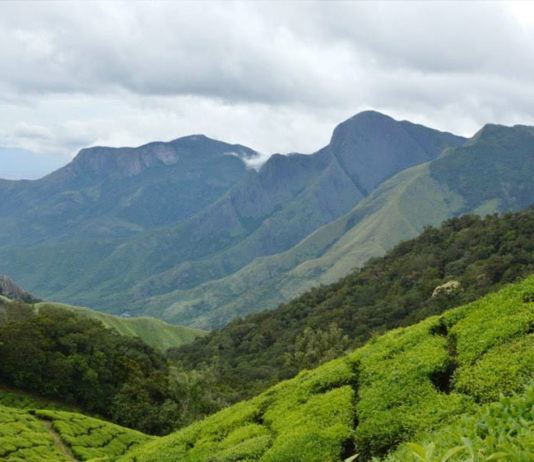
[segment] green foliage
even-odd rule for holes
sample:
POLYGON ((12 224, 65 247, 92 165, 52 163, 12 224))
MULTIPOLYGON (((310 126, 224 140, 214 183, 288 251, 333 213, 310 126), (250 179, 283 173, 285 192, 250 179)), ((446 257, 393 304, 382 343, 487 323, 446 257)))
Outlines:
POLYGON ((336 283, 315 288, 274 310, 235 319, 222 329, 214 331, 192 344, 169 350, 169 356, 181 362, 186 369, 194 370, 206 363, 213 368, 215 385, 223 394, 226 386, 229 390, 226 401, 249 397, 282 379, 292 377, 303 368, 316 366, 351 347, 359 347, 374 334, 417 321, 455 306, 472 301, 534 271, 534 214, 531 209, 524 212, 483 218, 469 215, 448 220, 439 228, 428 227, 419 237, 399 244, 384 257, 372 259, 361 270, 357 270, 336 283), (449 281, 459 281, 460 288, 449 293, 443 292, 433 296, 435 288, 449 281), (328 333, 333 322, 337 327, 336 332, 328 333))
MULTIPOLYGON (((59 400, 66 405, 78 406, 91 413, 101 415, 118 423, 155 434, 165 434, 215 410, 223 404, 213 392, 200 393, 201 384, 210 382, 199 372, 179 372, 169 367, 164 356, 136 338, 119 335, 115 330, 104 327, 100 322, 55 305, 42 305, 37 312, 21 302, 7 303, 0 329, 0 382, 44 398, 59 400)), ((15 399, 0 392, 0 402, 34 408, 50 406, 27 402, 27 397, 17 404, 15 399)))
POLYGON ((156 318, 148 317, 120 317, 85 308, 78 307, 62 304, 45 302, 47 303, 37 303, 34 307, 38 310, 50 307, 55 307, 71 311, 82 316, 100 321, 105 327, 112 328, 120 334, 126 336, 139 338, 145 343, 163 352, 169 348, 176 347, 192 342, 195 338, 200 336, 205 335, 205 331, 188 327, 169 324, 156 318))
POLYGON ((119 460, 141 462, 182 460, 190 462, 234 460, 285 461, 337 461, 347 459, 358 453, 358 460, 378 460, 380 456, 392 461, 424 461, 428 462, 505 460, 516 461, 532 460, 532 434, 534 388, 529 391, 534 345, 532 341, 534 276, 519 284, 511 285, 472 303, 429 318, 411 327, 400 328, 373 339, 347 356, 327 363, 311 371, 303 371, 293 379, 279 383, 252 400, 239 403, 182 430, 143 446, 119 460), (512 395, 514 391, 521 394, 516 398, 508 398, 494 404, 499 394, 512 395), (449 428, 461 428, 451 438, 449 428), (502 351, 508 351, 506 365, 502 359, 502 351), (402 446, 408 439, 419 442, 402 446), (497 379, 487 380, 492 371, 497 379))
MULTIPOLYGON (((19 410, 9 409, 0 415, 0 447, 16 452, 29 449, 12 443, 15 435, 4 429, 5 437, 1 438, 4 420, 10 430, 14 421, 22 421, 23 430, 37 432, 36 443, 46 451, 65 456, 70 452, 80 460, 95 458, 128 462, 285 461, 324 461, 357 460, 423 462, 477 462, 496 460, 519 462, 533 460, 534 390, 532 378, 534 275, 519 284, 511 285, 472 303, 429 318, 411 327, 400 328, 381 336, 376 336, 364 346, 345 356, 326 363, 315 369, 302 371, 293 379, 281 382, 251 400, 236 404, 165 437, 152 439, 142 434, 95 419, 68 412, 37 410, 32 416, 19 410), (64 442, 67 448, 58 445, 57 438, 64 442), (505 363, 502 359, 503 351, 508 352, 505 363), (499 394, 509 395, 496 401, 499 394), (492 372, 497 379, 489 379, 492 372)), ((131 392, 131 399, 143 391, 141 387, 131 392)), ((44 460, 35 455, 34 461, 44 460)))
POLYGON ((53 461, 63 462, 70 460, 59 449, 55 444, 53 438, 40 421, 35 418, 26 412, 6 407, 0 405, 0 460, 8 462, 18 462, 25 461, 30 462, 53 461))
POLYGON ((80 460, 89 460, 101 457, 117 457, 136 447, 153 439, 145 434, 100 420, 69 412, 38 410, 35 414, 38 418, 51 422, 53 428, 70 449, 75 457, 80 460))
POLYGON ((312 367, 340 356, 348 347, 350 343, 349 337, 344 334, 342 330, 338 328, 336 324, 332 323, 327 329, 312 329, 310 326, 305 328, 302 334, 298 335, 290 351, 285 354, 286 364, 299 370, 312 367))
POLYGON ((279 384, 251 401, 239 403, 183 430, 140 448, 124 459, 130 461, 211 461, 258 460, 269 461, 306 460, 319 462, 336 460, 342 456, 346 442, 351 439, 354 411, 354 391, 350 385, 357 375, 346 361, 338 360, 326 364, 321 371, 305 371, 291 381, 279 384))
POLYGON ((534 422, 534 387, 530 387, 526 393, 512 397, 503 398, 498 402, 483 406, 474 415, 464 414, 456 422, 433 433, 422 435, 420 439, 424 443, 409 443, 402 446, 390 456, 386 458, 386 462, 414 462, 418 461, 431 462, 463 462, 467 461, 478 462, 495 460, 499 461, 522 462, 528 462, 534 460, 534 436, 533 432, 534 422))
POLYGON ((13 408, 25 410, 34 409, 68 410, 72 411, 73 407, 59 401, 55 400, 46 399, 16 390, 11 389, 4 387, 0 387, 0 405, 13 408))

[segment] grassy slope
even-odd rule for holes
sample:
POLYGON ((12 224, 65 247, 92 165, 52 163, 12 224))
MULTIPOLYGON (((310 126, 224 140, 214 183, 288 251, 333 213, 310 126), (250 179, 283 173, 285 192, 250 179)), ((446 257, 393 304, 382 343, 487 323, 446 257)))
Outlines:
POLYGON ((429 163, 407 169, 385 182, 347 214, 320 228, 286 252, 258 259, 232 275, 187 291, 179 291, 148 300, 145 307, 167 320, 203 328, 221 327, 235 316, 274 307, 279 303, 287 301, 320 283, 329 283, 348 273, 352 268, 360 266, 370 257, 381 255, 399 241, 415 236, 427 225, 436 225, 445 219, 463 213, 489 213, 520 210, 530 204, 534 195, 534 186, 531 180, 534 169, 534 135, 529 127, 487 126, 463 147, 448 150, 439 158, 429 163))
MULTIPOLYGON (((359 451, 361 460, 384 455, 404 441, 424 437, 424 432, 444 430, 446 426, 485 411, 481 406, 498 400, 500 395, 523 393, 534 376, 534 276, 521 283, 512 285, 468 305, 448 311, 408 328, 397 329, 375 339, 349 355, 310 371, 304 371, 294 379, 278 384, 252 400, 237 404, 175 433, 134 450, 121 460, 138 462, 251 460, 272 461, 337 461, 359 451)), ((498 431, 500 426, 510 425, 509 421, 495 419, 488 424, 487 431, 498 431)), ((520 444, 530 444, 530 452, 534 449, 532 438, 520 444)), ((465 460, 460 453, 449 460, 465 460)), ((452 445, 444 440, 443 451, 452 445)), ((474 439, 475 446, 483 442, 474 439)), ((527 459, 499 459, 504 460, 531 460, 527 459)))
POLYGON ((399 241, 416 236, 428 224, 438 225, 442 221, 458 212, 462 204, 461 198, 429 177, 428 163, 407 170, 389 180, 347 214, 316 231, 287 252, 256 260, 250 265, 228 277, 199 287, 190 291, 177 291, 163 297, 157 297, 147 302, 148 309, 171 304, 168 308, 156 314, 174 322, 191 323, 199 327, 222 326, 236 316, 271 307, 291 299, 317 284, 333 282, 373 256, 381 255, 399 241), (172 303, 177 297, 180 301, 172 303))
POLYGON ((187 327, 169 324, 156 318, 148 317, 141 317, 125 318, 111 315, 82 307, 76 307, 64 304, 46 302, 42 302, 35 305, 36 309, 45 309, 48 307, 54 307, 69 310, 99 321, 103 323, 106 327, 113 328, 120 334, 125 336, 138 337, 149 345, 164 351, 171 347, 179 346, 191 342, 197 337, 205 334, 206 332, 201 330, 187 327))

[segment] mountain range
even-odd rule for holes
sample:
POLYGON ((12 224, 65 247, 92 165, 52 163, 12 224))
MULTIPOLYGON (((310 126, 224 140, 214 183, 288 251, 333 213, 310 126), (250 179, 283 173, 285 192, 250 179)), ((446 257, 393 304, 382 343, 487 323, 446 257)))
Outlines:
POLYGON ((482 214, 522 209, 530 204, 534 187, 530 183, 534 169, 534 128, 486 125, 471 140, 389 117, 367 110, 337 126, 328 145, 312 154, 274 155, 257 171, 247 166, 258 155, 253 149, 219 142, 199 135, 182 138, 168 143, 153 143, 137 148, 92 148, 83 150, 69 165, 37 181, 0 181, 0 269, 46 299, 85 305, 116 314, 154 315, 170 322, 210 329, 224 326, 237 315, 260 311, 295 297, 316 284, 333 282, 374 256, 380 255, 400 241, 415 236, 426 226, 469 211, 482 214))

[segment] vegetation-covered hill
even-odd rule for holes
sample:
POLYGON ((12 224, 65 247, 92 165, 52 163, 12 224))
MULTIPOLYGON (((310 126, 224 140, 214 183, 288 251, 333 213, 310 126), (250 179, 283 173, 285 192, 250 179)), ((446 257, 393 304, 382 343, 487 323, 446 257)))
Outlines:
MULTIPOLYGON (((465 139, 369 111, 357 115, 337 127, 328 146, 311 155, 275 155, 257 172, 253 170, 244 173, 244 162, 236 156, 228 155, 235 151, 245 157, 253 155, 246 149, 198 137, 189 137, 167 144, 155 143, 136 149, 118 149, 98 148, 82 151, 72 164, 38 182, 0 184, 0 224, 7 237, 0 240, 0 269, 46 298, 80 304, 115 313, 152 314, 179 324, 190 324, 212 306, 201 298, 191 302, 196 286, 234 274, 255 259, 287 251, 318 228, 345 214, 387 178, 408 167, 436 158, 445 147, 462 145, 465 139), (169 305, 186 300, 191 312, 179 314, 176 306, 165 312, 169 305)), ((224 305, 226 299, 210 289, 200 289, 210 294, 211 304, 224 305)), ((229 321, 230 313, 203 325, 209 327, 229 321)), ((252 290, 255 281, 241 278, 242 292, 252 290)), ((263 306, 259 299, 248 307, 263 306)), ((228 286, 230 294, 237 295, 234 287, 228 286)))
POLYGON ((57 303, 43 302, 28 292, 18 286, 8 278, 0 275, 0 298, 0 323, 5 316, 6 306, 15 301, 19 301, 30 304, 34 310, 54 308, 71 311, 83 316, 100 321, 105 327, 112 328, 120 334, 131 337, 138 337, 145 343, 164 352, 169 348, 176 347, 192 342, 195 338, 206 334, 205 331, 188 327, 169 324, 156 318, 150 317, 122 317, 111 315, 86 308, 57 303))
POLYGON ((534 275, 522 282, 509 286, 474 302, 429 318, 411 327, 400 328, 374 338, 361 348, 312 370, 302 371, 296 378, 280 383, 253 399, 239 403, 167 436, 155 438, 77 413, 54 410, 22 410, 0 405, 0 458, 9 461, 41 461, 160 462, 181 460, 185 462, 228 461, 342 461, 358 454, 357 460, 392 461, 461 462, 472 460, 530 461, 534 450, 532 430, 534 424, 532 379, 534 375, 534 275))
POLYGON ((469 215, 448 220, 439 228, 428 227, 419 237, 399 244, 383 257, 372 259, 360 270, 356 270, 336 283, 315 288, 276 309, 234 320, 222 329, 213 331, 189 346, 170 351, 171 356, 183 362, 186 368, 194 370, 205 364, 216 366, 213 379, 221 384, 230 385, 235 396, 248 397, 285 378, 291 377, 303 368, 310 368, 339 355, 347 348, 360 346, 373 335, 400 326, 409 324, 457 305, 471 301, 487 293, 534 272, 534 211, 529 209, 523 212, 488 216, 484 218, 469 215), (448 283, 453 284, 440 290, 435 289, 448 283))
POLYGON ((118 460, 135 462, 256 460, 263 461, 339 461, 358 453, 361 461, 384 457, 405 441, 420 441, 419 445, 402 447, 393 460, 410 460, 443 461, 441 455, 450 450, 448 461, 483 460, 529 461, 534 451, 531 383, 534 376, 534 276, 523 282, 509 286, 472 303, 429 318, 413 326, 398 329, 374 338, 364 346, 346 356, 309 371, 303 371, 294 379, 280 383, 253 399, 233 406, 177 432, 139 447, 118 460), (440 457, 417 458, 416 454, 425 445, 425 452, 433 448, 426 445, 430 431, 440 457), (515 394, 515 398, 490 406, 501 397, 515 394))
MULTIPOLYGON (((223 405, 216 395, 216 388, 207 386, 210 377, 196 372, 187 374, 179 371, 168 362, 163 354, 144 343, 138 338, 121 335, 115 330, 104 326, 101 322, 73 309, 65 309, 60 306, 42 304, 37 311, 32 305, 2 299, 0 303, 0 384, 31 393, 42 398, 56 400, 69 406, 102 416, 117 423, 155 434, 164 434, 215 411, 223 405)), ((20 400, 1 392, 0 404, 16 405, 20 402, 26 408, 27 399, 20 400)))
POLYGON ((0 270, 47 299, 66 300, 52 295, 70 285, 109 255, 117 247, 133 236, 185 220, 211 204, 247 175, 246 159, 256 157, 256 152, 243 146, 224 143, 199 135, 185 137, 166 143, 157 142, 134 148, 116 148, 96 147, 82 150, 68 165, 43 178, 33 181, 0 181, 0 270))
POLYGON ((314 286, 335 281, 366 262, 370 257, 382 255, 400 241, 418 235, 426 225, 438 225, 445 219, 465 213, 485 214, 489 213, 521 210, 530 204, 534 197, 534 132, 531 127, 519 126, 509 127, 490 125, 485 127, 464 146, 448 149, 436 160, 404 170, 379 186, 348 213, 318 229, 286 252, 258 259, 230 276, 204 284, 191 290, 182 291, 149 301, 154 307, 171 305, 161 313, 162 317, 173 322, 201 327, 221 327, 236 316, 267 308, 292 299, 314 286))
POLYGON ((34 305, 37 310, 53 307, 68 310, 83 316, 100 321, 105 327, 112 328, 120 334, 126 336, 139 338, 145 343, 163 352, 170 348, 177 347, 191 342, 196 338, 204 335, 208 332, 197 329, 170 324, 153 317, 121 317, 108 314, 83 307, 76 307, 64 304, 45 302, 41 302, 34 305))

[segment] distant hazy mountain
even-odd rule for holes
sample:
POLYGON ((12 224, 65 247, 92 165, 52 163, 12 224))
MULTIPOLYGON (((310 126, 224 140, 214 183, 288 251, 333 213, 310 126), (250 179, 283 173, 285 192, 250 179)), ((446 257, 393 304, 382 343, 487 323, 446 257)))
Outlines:
POLYGON ((44 155, 38 155, 27 150, 16 148, 0 147, 0 178, 5 179, 36 179, 44 176, 61 167, 65 163, 63 159, 57 157, 44 155))
MULTIPOLYGON (((154 143, 135 149, 94 148, 81 151, 72 163, 43 180, 29 183, 0 183, 0 225, 3 244, 0 267, 48 298, 92 306, 113 312, 151 313, 173 320, 179 317, 185 322, 199 322, 206 326, 219 325, 227 320, 227 315, 207 321, 198 320, 208 311, 222 307, 237 294, 253 292, 264 285, 271 275, 261 275, 260 280, 240 279, 239 273, 249 266, 288 251, 319 228, 343 216, 386 179, 407 168, 438 157, 444 148, 463 144, 463 138, 406 122, 399 122, 379 113, 369 111, 357 115, 337 127, 328 146, 311 155, 274 155, 257 171, 247 170, 243 159, 254 157, 254 151, 240 146, 232 146, 199 136, 188 137, 169 143, 154 143), (230 278, 233 284, 223 287, 223 295, 208 290, 197 297, 201 284, 217 284, 230 278)), ((261 298, 251 303, 250 312, 265 307, 261 298)))

